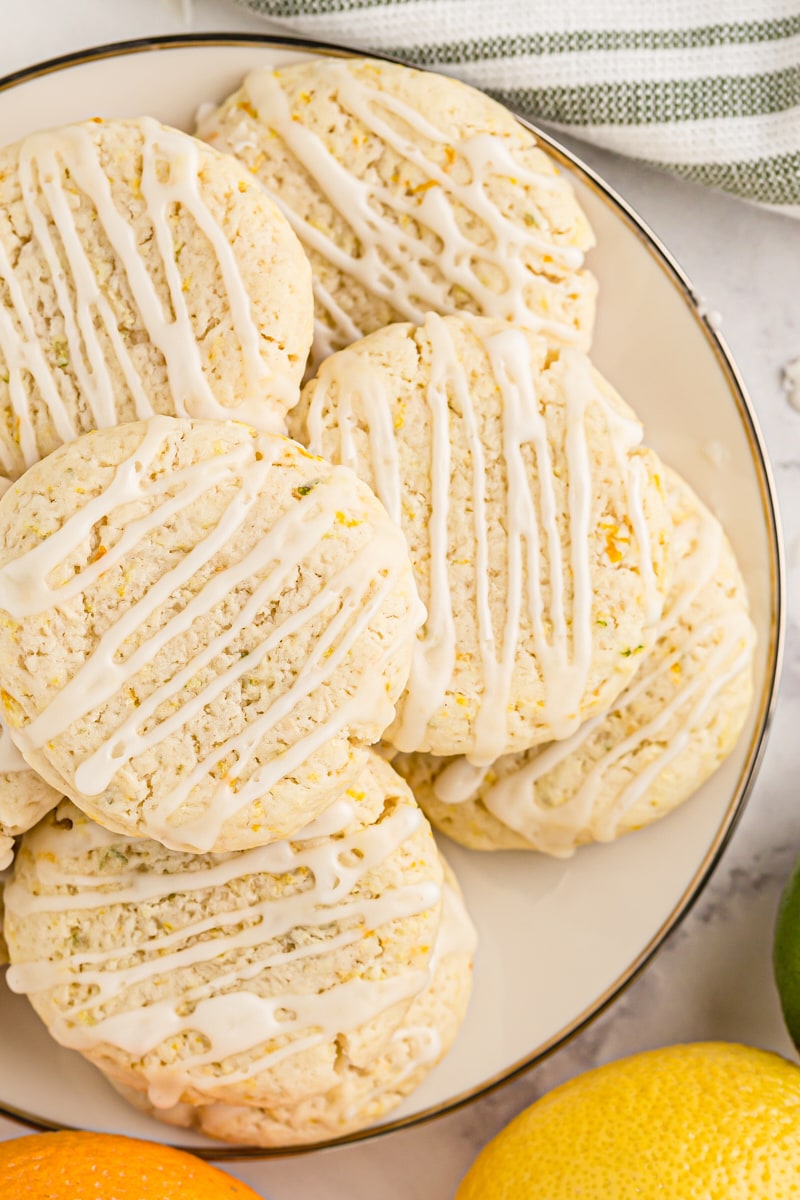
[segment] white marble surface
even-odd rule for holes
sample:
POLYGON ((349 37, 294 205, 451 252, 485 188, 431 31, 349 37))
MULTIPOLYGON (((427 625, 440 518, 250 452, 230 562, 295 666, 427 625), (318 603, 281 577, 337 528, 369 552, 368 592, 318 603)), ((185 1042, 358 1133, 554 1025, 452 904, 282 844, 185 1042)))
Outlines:
MULTIPOLYGON (((789 571, 789 625, 783 684, 768 750, 753 796, 720 866, 700 901, 642 976, 608 1012, 545 1064, 482 1102, 424 1127, 342 1150, 268 1163, 235 1165, 231 1170, 270 1200, 446 1200, 480 1146, 520 1109, 548 1088, 588 1067, 633 1051, 677 1041, 712 1039, 737 1040, 791 1053, 772 983, 770 959, 773 920, 781 885, 800 846, 800 805, 795 797, 800 709, 800 413, 789 405, 779 379, 782 366, 800 354, 800 223, 767 213, 574 143, 574 148, 632 203, 671 249, 711 308, 722 314, 723 330, 753 397, 774 467, 784 523, 789 571)), ((184 5, 157 0, 29 0, 14 6, 8 1, 0 52, 0 75, 48 57, 109 41, 185 30, 184 5)), ((271 31, 267 23, 221 0, 197 0, 193 7, 193 29, 271 31)), ((19 1128, 0 1119, 0 1137, 18 1136, 19 1128)))

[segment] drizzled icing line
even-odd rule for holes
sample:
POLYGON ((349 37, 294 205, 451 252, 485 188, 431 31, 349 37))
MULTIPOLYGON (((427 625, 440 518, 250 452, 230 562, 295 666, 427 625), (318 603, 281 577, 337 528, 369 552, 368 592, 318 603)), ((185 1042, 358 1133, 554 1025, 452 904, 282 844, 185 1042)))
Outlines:
MULTIPOLYGON (((451 314, 460 307, 448 293, 460 288, 482 314, 550 332, 569 342, 586 335, 566 322, 543 316, 525 299, 531 283, 562 293, 566 307, 584 256, 578 247, 560 245, 535 230, 548 228, 547 217, 530 197, 528 203, 537 210, 526 224, 503 213, 489 196, 492 177, 512 178, 518 187, 572 195, 569 183, 554 173, 527 168, 513 155, 503 137, 486 132, 463 137, 453 148, 450 135, 406 102, 365 82, 344 64, 328 62, 325 68, 342 109, 357 119, 366 130, 423 173, 426 183, 411 196, 374 178, 358 178, 292 110, 278 72, 262 69, 248 75, 242 88, 246 101, 270 130, 275 132, 354 236, 357 248, 352 254, 283 201, 279 190, 273 196, 302 242, 341 273, 357 281, 365 290, 390 304, 397 319, 421 323, 428 310, 451 314), (386 119, 391 114, 427 142, 450 149, 468 170, 468 179, 460 181, 430 158, 423 149, 386 119), (487 246, 473 241, 460 229, 459 210, 465 210, 489 232, 492 240, 487 246), (534 275, 524 261, 530 250, 548 258, 551 272, 566 276, 566 281, 534 275), (431 279, 427 269, 433 251, 413 230, 416 223, 433 233, 438 240, 435 258, 442 280, 431 279), (506 281, 501 292, 482 280, 474 262, 476 257, 491 264, 506 281)), ((315 282, 315 299, 321 316, 316 322, 313 356, 316 363, 364 333, 323 286, 315 282)), ((234 153, 255 147, 246 122, 226 136, 234 153)), ((198 130, 202 137, 219 133, 213 116, 198 130)))
MULTIPOLYGON (((491 611, 490 534, 487 512, 487 462, 474 399, 446 319, 429 313, 422 328, 430 349, 430 378, 424 394, 431 419, 430 476, 430 572, 427 622, 417 641, 410 679, 390 736, 395 747, 408 753, 422 746, 426 727, 445 701, 456 669, 455 623, 448 567, 448 523, 450 519, 451 431, 454 410, 460 413, 470 459, 478 636, 484 686, 476 721, 470 761, 484 765, 499 757, 508 747, 508 711, 523 616, 530 622, 545 697, 542 718, 558 737, 568 737, 579 725, 593 658, 591 539, 592 471, 585 417, 591 405, 600 408, 623 484, 644 598, 644 623, 652 625, 663 603, 653 562, 644 501, 644 464, 631 452, 641 443, 641 424, 614 409, 593 380, 588 359, 568 348, 560 352, 565 403, 568 492, 569 555, 562 551, 552 447, 532 376, 529 334, 513 327, 487 330, 479 319, 465 322, 485 348, 501 399, 503 453, 507 477, 503 527, 508 545, 508 580, 503 629, 495 629, 491 611), (534 451, 538 482, 534 497, 525 449, 534 451), (542 558, 549 560, 550 603, 545 603, 542 558), (567 576, 572 582, 571 604, 567 597, 567 576)), ((354 432, 357 405, 367 414, 371 479, 388 512, 401 520, 400 499, 407 481, 401 477, 388 374, 359 364, 358 355, 345 352, 324 362, 313 385, 306 425, 312 452, 324 453, 329 433, 337 439, 332 457, 359 470, 354 432)))
POLYGON ((462 757, 456 758, 437 776, 433 784, 434 795, 445 804, 456 805, 478 797, 488 811, 539 849, 554 855, 570 855, 575 848, 577 835, 590 830, 595 841, 615 840, 627 813, 642 799, 655 781, 689 746, 693 731, 701 725, 718 696, 749 667, 756 635, 744 605, 733 604, 694 626, 671 652, 664 654, 664 641, 671 638, 706 589, 712 586, 723 561, 725 542, 720 522, 699 505, 695 513, 679 522, 675 531, 676 572, 670 603, 654 632, 654 648, 614 707, 615 712, 631 708, 660 680, 673 680, 682 658, 707 641, 715 641, 699 673, 681 676, 682 682, 655 717, 613 746, 593 764, 578 787, 564 803, 550 807, 536 802, 536 783, 583 748, 608 718, 603 713, 588 721, 570 737, 523 756, 510 756, 505 761, 510 769, 505 774, 503 757, 495 766, 501 777, 487 787, 483 784, 490 767, 474 768, 462 757), (595 802, 609 769, 647 743, 663 743, 651 762, 633 777, 602 816, 594 813, 595 802), (662 733, 678 712, 684 714, 680 727, 666 740, 662 733))
MULTIPOLYGON (((31 995, 74 984, 92 991, 72 1009, 55 1013, 49 1029, 59 1044, 88 1053, 110 1044, 141 1060, 167 1040, 199 1033, 208 1043, 199 1049, 186 1036, 179 1064, 140 1063, 150 1100, 156 1107, 172 1107, 187 1087, 202 1087, 205 1067, 259 1049, 250 1063, 224 1071, 225 1086, 248 1080, 291 1055, 367 1023, 392 1006, 410 1000, 428 984, 430 971, 418 970, 373 980, 357 976, 319 992, 260 996, 246 986, 272 968, 279 972, 289 964, 356 943, 368 932, 437 907, 442 891, 433 880, 391 887, 374 896, 366 878, 420 829, 423 819, 416 806, 400 805, 376 824, 354 829, 358 806, 344 797, 293 839, 230 855, 179 860, 178 869, 156 874, 127 867, 126 847, 135 856, 141 843, 109 833, 62 805, 55 820, 70 816, 76 821, 71 832, 52 824, 36 831, 31 846, 40 886, 35 893, 18 879, 6 886, 6 908, 17 923, 29 915, 63 912, 89 915, 98 908, 147 905, 151 911, 173 894, 224 888, 237 879, 265 873, 280 876, 299 871, 313 876, 313 886, 283 898, 239 903, 237 909, 191 920, 179 930, 147 939, 141 945, 90 952, 62 946, 49 959, 12 965, 7 978, 12 991, 31 995), (219 961, 239 951, 243 960, 222 970, 209 982, 189 987, 177 996, 124 1008, 126 991, 165 974, 219 961), (78 877, 62 864, 91 853, 103 858, 102 873, 78 877), (286 950, 280 941, 297 928, 320 931, 315 941, 286 950), (267 957, 255 957, 252 951, 273 940, 278 948, 267 957), (115 967, 121 955, 136 960, 128 967, 115 967), (270 1041, 290 1037, 289 1044, 270 1047, 270 1041), (335 923, 339 933, 324 933, 335 923), (118 1010, 102 1015, 107 1005, 118 1010)), ((447 915, 445 945, 465 943, 464 931, 447 915)))
POLYGON ((208 667, 250 624, 269 599, 282 591, 307 554, 330 532, 343 505, 359 503, 358 482, 347 468, 325 466, 326 476, 277 520, 239 561, 217 572, 152 635, 121 662, 118 655, 143 624, 227 544, 244 523, 268 481, 285 442, 272 436, 246 437, 226 452, 151 482, 148 470, 175 426, 174 418, 156 417, 147 422, 140 445, 117 468, 106 490, 67 519, 58 531, 0 569, 0 587, 6 610, 18 620, 31 618, 82 593, 127 556, 140 552, 152 530, 214 488, 227 486, 233 497, 215 527, 113 622, 71 678, 27 726, 13 731, 16 743, 28 758, 57 739, 78 719, 98 709, 132 681, 160 651, 245 581, 267 570, 226 630, 205 642, 169 679, 159 684, 75 770, 75 788, 87 797, 107 790, 118 770, 188 725, 206 707, 274 651, 281 642, 332 607, 334 613, 289 687, 238 733, 210 751, 170 789, 148 798, 143 808, 148 831, 175 849, 204 851, 213 848, 226 821, 265 793, 365 712, 390 722, 394 708, 383 686, 383 672, 417 628, 424 614, 417 600, 398 621, 380 659, 332 714, 253 772, 234 793, 226 779, 218 782, 205 812, 175 829, 174 818, 218 762, 233 753, 239 778, 245 772, 264 737, 301 702, 334 675, 407 570, 403 538, 388 520, 376 527, 375 536, 325 582, 303 608, 287 618, 244 657, 211 676, 197 694, 185 696, 186 683, 208 667), (83 543, 98 520, 122 505, 178 486, 178 493, 127 525, 118 542, 105 555, 56 587, 49 582, 52 572, 83 543), (159 707, 183 695, 183 701, 172 714, 157 719, 159 707))
MULTIPOLYGON (((140 193, 163 267, 171 312, 167 312, 138 245, 135 230, 116 205, 96 140, 87 126, 77 125, 33 134, 20 143, 18 170, 24 210, 37 246, 44 259, 64 326, 65 351, 75 374, 75 383, 89 414, 90 428, 117 424, 116 386, 100 335, 107 339, 140 420, 154 414, 153 401, 79 232, 70 200, 70 189, 77 189, 93 206, 99 224, 122 269, 149 340, 163 357, 176 415, 247 420, 261 428, 278 428, 278 417, 270 414, 265 392, 290 404, 293 396, 288 380, 274 374, 263 357, 262 340, 232 244, 200 192, 201 148, 194 140, 145 116, 134 123, 142 136, 140 193), (244 398, 234 410, 218 403, 205 372, 177 261, 177 249, 168 219, 176 206, 190 214, 213 254, 225 288, 225 301, 240 349, 246 384, 244 398)), ((37 313, 26 297, 21 277, 0 240, 0 279, 7 289, 8 305, 0 308, 0 354, 5 364, 12 421, 18 423, 20 452, 27 468, 40 458, 30 401, 32 383, 40 394, 60 442, 69 442, 81 433, 63 398, 60 368, 47 362, 37 331, 37 313)), ((0 469, 16 471, 14 456, 0 443, 0 469)))
MULTIPOLYGON (((0 797, 0 872, 11 865, 13 858, 15 836, 34 825, 59 799, 59 794, 54 792, 48 800, 49 789, 34 774, 14 743, 5 722, 0 716, 0 788, 5 780, 9 786, 6 798, 0 797), (26 776, 28 780, 14 780, 13 776, 26 776), (16 788, 24 788, 24 793, 18 796, 16 788)), ((2 943, 2 927, 0 923, 0 943, 2 943)), ((0 892, 4 882, 0 875, 0 892)))
POLYGON ((29 771, 30 768, 12 739, 5 721, 0 715, 0 775, 11 775, 29 771))
POLYGON ((449 882, 444 883, 441 920, 428 970, 428 987, 411 1005, 401 1026, 394 1032, 391 1041, 393 1047, 401 1046, 405 1061, 399 1070, 396 1066, 388 1081, 378 1085, 345 1112, 346 1119, 352 1119, 365 1110, 370 1103, 388 1090, 405 1092, 410 1089, 407 1081, 419 1071, 431 1068, 440 1060, 450 1046, 443 1041, 442 1032, 436 1025, 421 1024, 420 1020, 428 992, 436 992, 442 985, 439 974, 443 964, 451 955, 470 960, 477 946, 477 934, 459 892, 449 882))

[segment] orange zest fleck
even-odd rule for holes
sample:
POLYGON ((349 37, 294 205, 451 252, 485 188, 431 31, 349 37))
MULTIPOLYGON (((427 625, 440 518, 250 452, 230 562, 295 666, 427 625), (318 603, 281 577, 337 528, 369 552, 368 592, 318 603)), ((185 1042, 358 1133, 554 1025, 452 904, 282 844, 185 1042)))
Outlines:
POLYGON ((437 180, 430 179, 409 189, 410 194, 419 194, 427 191, 433 187, 440 186, 437 180))

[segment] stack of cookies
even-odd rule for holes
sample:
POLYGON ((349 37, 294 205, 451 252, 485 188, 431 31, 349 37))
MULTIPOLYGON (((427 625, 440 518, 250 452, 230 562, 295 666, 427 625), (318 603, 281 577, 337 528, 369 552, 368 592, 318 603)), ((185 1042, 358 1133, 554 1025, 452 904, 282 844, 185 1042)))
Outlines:
POLYGON ((423 1079, 452 1044, 467 1007, 475 936, 458 888, 425 819, 467 847, 571 854, 582 842, 610 840, 666 814, 699 787, 733 747, 750 705, 753 631, 741 578, 721 527, 684 482, 644 446, 642 424, 588 359, 597 286, 582 262, 593 235, 571 189, 529 133, 486 97, 447 78, 365 60, 321 59, 257 72, 190 137, 146 119, 92 122, 36 135, 0 153, 0 465, 10 484, 0 503, 0 852, 15 863, 4 893, 9 987, 27 995, 57 1042, 82 1052, 139 1109, 228 1141, 267 1146, 322 1141, 375 1122, 423 1079))
POLYGON ((328 460, 348 466, 371 486, 405 534, 427 619, 418 636, 409 682, 385 739, 432 823, 456 840, 476 849, 516 848, 565 855, 587 841, 608 840, 664 815, 693 793, 731 751, 750 707, 754 633, 741 577, 722 529, 685 482, 642 446, 642 425, 588 360, 597 288, 582 259, 594 238, 569 184, 514 117, 483 95, 450 79, 373 61, 317 61, 251 73, 239 91, 201 121, 200 136, 238 157, 274 196, 308 253, 314 280, 317 323, 309 379, 288 423, 294 437, 328 460))

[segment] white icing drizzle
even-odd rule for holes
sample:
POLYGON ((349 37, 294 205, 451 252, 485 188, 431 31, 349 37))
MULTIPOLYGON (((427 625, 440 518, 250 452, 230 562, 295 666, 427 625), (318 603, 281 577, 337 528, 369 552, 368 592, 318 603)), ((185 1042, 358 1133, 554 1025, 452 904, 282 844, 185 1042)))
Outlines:
POLYGON ((446 881, 443 891, 441 921, 428 968, 428 984, 411 1005, 402 1024, 394 1033, 391 1040, 393 1047, 402 1042, 405 1061, 400 1069, 393 1072, 366 1095, 361 1095, 345 1112, 347 1119, 352 1119, 364 1111, 372 1100, 384 1094, 387 1088, 393 1092, 401 1086, 407 1078, 423 1068, 435 1065, 448 1048, 443 1042, 440 1030, 434 1025, 420 1024, 420 1018, 424 1018, 428 991, 437 988, 437 973, 444 960, 452 955, 473 956, 477 943, 477 934, 460 893, 446 881))
POLYGON ((193 721, 212 702, 298 630, 330 608, 337 609, 288 688, 237 734, 208 752, 197 765, 144 803, 148 831, 177 850, 212 850, 225 821, 299 767, 337 733, 370 712, 392 720, 393 706, 385 690, 382 672, 424 618, 422 606, 413 603, 386 642, 383 656, 325 721, 320 721, 242 782, 227 776, 218 782, 205 810, 190 820, 176 821, 194 791, 224 757, 235 755, 237 778, 245 773, 258 746, 273 727, 331 677, 361 637, 406 569, 401 536, 388 519, 350 561, 322 584, 306 606, 274 628, 257 646, 211 677, 193 696, 185 691, 188 682, 211 665, 252 622, 260 610, 290 582, 306 555, 331 531, 340 508, 359 503, 354 476, 346 469, 324 465, 325 476, 301 501, 291 506, 240 560, 214 574, 132 653, 120 658, 140 627, 220 551, 243 525, 274 467, 274 458, 287 443, 269 436, 248 438, 216 457, 150 480, 148 467, 174 426, 173 418, 155 417, 146 424, 140 445, 116 470, 108 486, 65 521, 60 529, 0 570, 0 589, 5 609, 18 619, 31 618, 82 593, 115 564, 144 550, 148 533, 214 488, 240 484, 217 524, 108 626, 93 651, 28 726, 14 731, 14 740, 29 757, 130 684, 170 641, 182 634, 243 582, 267 571, 224 631, 206 641, 169 679, 155 687, 97 749, 76 766, 75 787, 87 797, 107 790, 117 771, 193 721), (123 504, 176 487, 180 490, 128 524, 119 540, 102 557, 56 587, 49 582, 53 570, 85 541, 97 521, 123 504), (170 715, 155 719, 160 706, 182 697, 170 715))
POLYGON ((674 680, 680 664, 697 644, 713 643, 699 671, 682 673, 671 697, 654 718, 615 744, 591 765, 577 789, 560 805, 546 806, 536 801, 536 783, 580 750, 607 719, 605 714, 597 715, 565 740, 551 743, 544 748, 498 760, 500 777, 489 786, 483 786, 486 770, 479 775, 461 758, 454 759, 434 780, 434 794, 445 804, 458 804, 478 797, 492 814, 539 849, 556 856, 567 856, 575 850, 577 836, 590 830, 594 840, 609 841, 618 836, 622 821, 662 772, 683 753, 717 697, 749 666, 756 632, 744 607, 734 604, 693 626, 670 651, 671 637, 700 596, 713 582, 722 560, 724 539, 720 523, 703 508, 677 523, 674 538, 676 572, 670 605, 655 629, 656 646, 613 708, 623 712, 638 702, 661 678, 674 680), (610 768, 648 742, 660 744, 659 753, 623 787, 606 813, 594 813, 595 802, 610 768), (667 738, 662 735, 677 713, 682 713, 680 727, 667 738))
POLYGON ((12 740, 7 726, 4 720, 0 716, 0 775, 11 775, 31 770, 12 740))
MULTIPOLYGON (((407 196, 404 188, 354 174, 346 161, 340 161, 290 107, 278 72, 266 69, 253 72, 244 81, 244 93, 262 121, 279 136, 353 234, 358 247, 352 254, 284 202, 278 192, 274 197, 302 242, 343 274, 391 305, 398 317, 420 323, 428 310, 452 314, 459 306, 448 293, 458 287, 486 315, 549 331, 570 342, 579 336, 570 324, 543 315, 532 308, 527 297, 534 275, 525 260, 531 250, 548 257, 551 270, 567 277, 562 281, 538 275, 540 286, 560 293, 567 308, 576 270, 581 268, 584 254, 576 247, 559 245, 540 207, 530 214, 530 225, 505 214, 489 195, 492 178, 509 178, 534 192, 570 192, 569 182, 555 174, 526 168, 511 152, 506 138, 486 132, 473 134, 451 146, 448 131, 435 126, 415 108, 359 78, 346 64, 327 62, 326 71, 334 78, 337 102, 373 135, 422 172, 426 182, 407 196), (465 182, 439 166, 411 136, 405 136, 386 118, 392 113, 412 132, 437 147, 447 147, 469 171, 465 182), (463 232, 457 215, 465 209, 491 236, 490 244, 478 244, 463 232), (502 274, 506 285, 499 291, 481 277, 476 257, 502 274), (417 223, 434 234, 439 242, 435 251, 413 230, 417 223), (430 279, 427 268, 433 255, 442 278, 430 279)), ((315 363, 364 334, 342 308, 318 282, 314 287, 318 313, 313 354, 315 363)), ((227 136, 233 150, 252 145, 245 121, 227 136)), ((202 137, 218 131, 213 117, 199 130, 202 137)))
MULTIPOLYGON (((627 509, 639 554, 638 569, 643 588, 646 625, 653 626, 662 615, 664 607, 664 600, 650 551, 650 537, 642 497, 648 474, 644 459, 629 452, 639 444, 641 432, 638 421, 632 420, 629 424, 629 437, 625 439, 614 438, 612 443, 619 473, 624 480, 628 498, 627 509)), ((624 425, 624 417, 618 420, 624 425)))
MULTIPOLYGON (((293 392, 288 381, 273 374, 262 353, 262 341, 232 245, 204 199, 200 188, 201 147, 192 139, 147 117, 135 122, 143 137, 141 194, 168 284, 170 312, 166 310, 137 242, 136 232, 113 198, 109 179, 88 126, 78 125, 32 134, 19 145, 19 174, 23 203, 39 252, 43 255, 64 323, 65 350, 89 418, 78 427, 70 415, 62 395, 59 368, 47 363, 37 331, 37 316, 4 247, 0 244, 0 278, 8 289, 9 305, 0 309, 0 354, 5 363, 13 419, 19 423, 20 450, 27 467, 40 457, 30 406, 31 382, 38 391, 61 442, 71 441, 84 429, 117 424, 116 390, 100 331, 109 342, 140 419, 153 414, 152 399, 76 224, 70 192, 76 188, 94 207, 98 223, 121 266, 148 338, 163 356, 176 415, 246 420, 261 428, 278 428, 278 418, 270 414, 267 394, 289 401, 293 392), (169 217, 177 206, 189 214, 204 236, 220 272, 246 378, 245 396, 233 410, 218 403, 206 374, 183 287, 169 217)), ((0 467, 9 471, 16 465, 0 444, 0 467)))
MULTIPOLYGON (((599 406, 624 486, 637 568, 645 595, 645 624, 653 624, 661 607, 643 498, 644 463, 631 452, 641 440, 641 425, 615 410, 594 383, 588 358, 569 348, 561 352, 566 421, 568 556, 564 557, 548 424, 540 410, 527 333, 515 327, 483 333, 480 320, 468 323, 486 350, 501 398, 503 453, 507 476, 505 514, 498 527, 507 539, 507 589, 502 630, 494 629, 490 568, 490 525, 487 510, 487 464, 476 405, 446 320, 432 313, 425 318, 424 333, 431 346, 430 379, 425 395, 431 418, 428 619, 418 639, 410 679, 391 733, 392 744, 404 752, 423 746, 426 727, 445 702, 456 672, 456 633, 450 582, 451 421, 459 421, 466 436, 471 469, 477 621, 484 690, 475 722, 471 764, 489 764, 508 748, 508 714, 523 617, 530 623, 545 699, 542 716, 557 737, 568 737, 578 726, 593 659, 592 472, 586 427, 587 410, 599 406), (532 494, 527 452, 533 451, 539 492, 532 494), (549 562, 549 600, 545 599, 542 558, 549 562)), ((311 450, 360 469, 353 431, 357 416, 368 424, 370 481, 390 513, 402 522, 399 500, 408 482, 401 474, 392 415, 394 399, 386 372, 360 364, 356 355, 345 353, 329 358, 319 369, 306 420, 311 450), (331 452, 329 435, 338 439, 331 452)))
POLYGON ((431 881, 387 888, 375 896, 367 884, 362 895, 355 894, 362 882, 419 829, 423 818, 415 806, 398 806, 378 823, 355 829, 358 806, 345 797, 289 841, 234 854, 198 859, 190 855, 164 872, 141 871, 127 865, 126 847, 135 855, 138 842, 105 831, 64 805, 56 817, 73 816, 73 830, 51 825, 36 832, 33 848, 39 885, 36 891, 16 880, 6 887, 6 906, 18 920, 35 913, 83 913, 88 924, 93 910, 147 904, 158 927, 157 908, 171 896, 224 888, 236 880, 262 874, 282 876, 298 871, 313 877, 313 885, 286 897, 239 903, 235 909, 191 919, 176 931, 155 934, 132 946, 89 952, 63 945, 48 959, 10 967, 7 983, 15 993, 35 994, 61 986, 80 985, 84 998, 55 1016, 49 1030, 61 1045, 88 1053, 108 1043, 139 1059, 153 1053, 165 1040, 186 1037, 177 1064, 140 1063, 150 1102, 161 1109, 173 1106, 187 1087, 201 1086, 205 1067, 248 1052, 259 1051, 247 1065, 228 1066, 223 1077, 227 1085, 249 1079, 301 1050, 318 1045, 372 1020, 393 1005, 413 999, 428 983, 425 969, 372 980, 358 975, 319 992, 260 996, 247 985, 274 968, 279 977, 292 963, 354 944, 371 931, 436 907, 442 898, 439 885, 431 881), (227 959, 230 967, 172 997, 124 1007, 127 990, 174 972, 227 959), (96 873, 79 877, 62 864, 95 850, 96 873), (319 932, 315 939, 286 948, 281 940, 300 928, 319 932), (256 948, 274 940, 277 948, 269 957, 258 956, 256 948), (288 1044, 269 1046, 272 1039, 288 1039, 288 1044), (121 955, 132 965, 116 965, 121 955), (341 926, 334 936, 327 927, 341 926), (206 1040, 198 1047, 196 1033, 206 1040))
POLYGON ((451 955, 472 956, 477 948, 477 932, 467 910, 462 896, 451 884, 445 883, 442 899, 442 912, 440 926, 429 967, 429 974, 432 981, 439 966, 445 958, 451 955))
POLYGON ((493 764, 474 765, 463 756, 454 756, 436 777, 433 786, 436 797, 444 803, 452 805, 464 803, 473 798, 480 789, 493 764))
MULTIPOLYGON (((43 786, 14 744, 4 720, 0 717, 0 786, 11 777, 18 775, 27 775, 28 779, 8 788, 7 794, 0 796, 0 872, 11 865, 13 858, 15 837, 31 827, 52 808, 60 795, 43 786), (21 793, 17 792, 19 787, 25 790, 21 793)), ((2 890, 3 878, 0 873, 0 890, 2 890)), ((0 941, 2 941, 2 925, 0 921, 0 941)))
POLYGON ((384 1096, 388 1092, 395 1097, 406 1080, 424 1068, 434 1067, 445 1051, 440 1031, 434 1026, 416 1025, 404 1025, 391 1036, 391 1057, 387 1077, 365 1094, 359 1093, 344 1110, 344 1117, 348 1122, 369 1117, 372 1102, 384 1096), (393 1064, 395 1055, 401 1058, 402 1064, 399 1068, 393 1064))
POLYGON ((408 1061, 403 1070, 392 1078, 392 1087, 394 1088, 401 1084, 407 1077, 422 1067, 434 1064, 443 1053, 442 1037, 436 1028, 422 1025, 415 1026, 407 1025, 394 1032, 392 1039, 393 1043, 406 1042, 408 1049, 408 1061))

